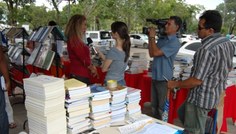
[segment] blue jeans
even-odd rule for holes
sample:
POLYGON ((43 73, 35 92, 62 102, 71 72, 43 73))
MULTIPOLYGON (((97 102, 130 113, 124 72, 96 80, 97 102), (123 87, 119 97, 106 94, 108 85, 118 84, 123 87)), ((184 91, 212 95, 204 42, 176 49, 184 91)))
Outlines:
MULTIPOLYGON (((117 81, 117 84, 122 86, 126 86, 126 83, 124 79, 117 81)), ((104 86, 107 86, 107 81, 105 80, 104 82, 104 86)))
POLYGON ((4 92, 0 86, 0 133, 3 134, 8 134, 9 132, 9 125, 7 113, 6 113, 5 109, 6 105, 5 107, 5 101, 4 92))

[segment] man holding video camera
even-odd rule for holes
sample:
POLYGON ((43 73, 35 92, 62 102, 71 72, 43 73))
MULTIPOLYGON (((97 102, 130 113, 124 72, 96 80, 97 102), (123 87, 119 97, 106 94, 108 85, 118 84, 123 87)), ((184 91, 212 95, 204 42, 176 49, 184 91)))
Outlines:
POLYGON ((149 53, 150 57, 153 57, 152 74, 152 83, 151 96, 151 100, 153 116, 158 119, 162 120, 163 109, 165 104, 165 100, 167 99, 167 95, 168 91, 167 86, 167 80, 165 79, 171 80, 173 76, 173 63, 177 53, 181 45, 178 38, 177 37, 177 33, 180 28, 182 24, 182 21, 180 17, 176 16, 171 16, 167 21, 165 25, 163 25, 165 34, 164 36, 159 37, 157 44, 155 39, 156 33, 156 28, 152 27, 149 28, 148 37, 149 35, 149 53))

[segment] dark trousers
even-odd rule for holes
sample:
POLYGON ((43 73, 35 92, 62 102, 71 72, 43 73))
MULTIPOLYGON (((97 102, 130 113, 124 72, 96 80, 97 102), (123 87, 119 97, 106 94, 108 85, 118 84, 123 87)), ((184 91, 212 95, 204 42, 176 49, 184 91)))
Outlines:
POLYGON ((70 74, 70 78, 74 78, 78 80, 87 84, 88 85, 90 85, 90 79, 85 77, 80 76, 72 74, 70 74))
POLYGON ((6 107, 5 104, 6 106, 5 101, 4 92, 0 86, 0 133, 3 134, 8 134, 9 132, 9 125, 7 113, 6 114, 5 107, 6 107))
POLYGON ((151 95, 151 101, 153 116, 154 117, 158 119, 162 120, 163 109, 165 104, 165 101, 167 97, 167 83, 166 81, 162 81, 152 80, 151 95))

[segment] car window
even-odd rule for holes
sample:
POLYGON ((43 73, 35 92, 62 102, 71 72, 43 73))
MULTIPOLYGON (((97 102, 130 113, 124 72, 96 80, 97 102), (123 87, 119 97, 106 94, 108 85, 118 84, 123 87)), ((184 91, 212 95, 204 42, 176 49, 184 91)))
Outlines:
POLYGON ((141 39, 141 37, 139 36, 137 36, 137 39, 141 39))
POLYGON ((101 39, 111 39, 111 36, 109 32, 106 32, 104 31, 99 33, 101 34, 100 37, 101 35, 101 39))
POLYGON ((98 39, 98 33, 90 33, 89 36, 90 38, 94 39, 98 39))
POLYGON ((135 39, 135 35, 131 35, 129 36, 135 39))
POLYGON ((195 51, 200 47, 201 43, 199 42, 195 42, 197 43, 193 43, 187 46, 186 49, 189 50, 195 51))

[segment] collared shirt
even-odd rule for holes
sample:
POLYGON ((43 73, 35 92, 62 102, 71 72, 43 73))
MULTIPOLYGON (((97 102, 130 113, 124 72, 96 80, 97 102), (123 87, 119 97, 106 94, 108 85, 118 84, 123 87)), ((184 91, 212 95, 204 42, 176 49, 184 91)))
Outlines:
POLYGON ((152 79, 156 80, 160 80, 161 81, 165 80, 164 77, 165 77, 170 80, 173 76, 173 66, 174 60, 178 51, 181 46, 179 40, 176 35, 171 35, 163 38, 159 38, 158 40, 157 47, 161 49, 164 54, 163 56, 158 56, 154 57, 152 67, 152 79))
POLYGON ((202 40, 202 45, 196 52, 194 56, 193 65, 192 70, 190 76, 201 80, 204 82, 199 86, 195 87, 191 89, 188 97, 187 101, 194 104, 199 107, 207 109, 211 109, 215 107, 218 103, 219 99, 219 97, 222 92, 226 87, 226 83, 228 74, 233 65, 232 59, 233 59, 235 48, 232 42, 231 42, 227 39, 225 37, 221 37, 220 33, 216 33, 214 34, 209 36, 202 40))

